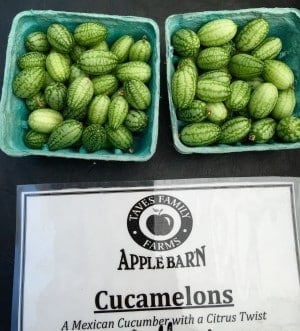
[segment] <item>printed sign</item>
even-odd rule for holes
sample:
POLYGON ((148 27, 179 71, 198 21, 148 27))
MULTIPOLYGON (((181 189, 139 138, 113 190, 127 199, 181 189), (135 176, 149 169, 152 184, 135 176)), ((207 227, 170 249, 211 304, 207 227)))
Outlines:
POLYGON ((247 331, 300 331, 300 319, 299 257, 294 185, 290 182, 220 183, 195 183, 174 181, 168 185, 158 182, 156 186, 101 187, 93 188, 41 190, 32 191, 25 186, 19 193, 20 200, 17 245, 16 274, 14 288, 14 308, 13 331, 117 330, 174 330, 221 331, 230 330, 247 331))

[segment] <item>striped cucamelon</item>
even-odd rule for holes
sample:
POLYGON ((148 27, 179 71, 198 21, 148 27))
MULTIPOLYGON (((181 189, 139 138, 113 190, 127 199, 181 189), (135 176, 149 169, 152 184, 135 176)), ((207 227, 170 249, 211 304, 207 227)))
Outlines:
POLYGON ((83 131, 83 127, 82 123, 73 119, 67 119, 62 122, 57 126, 55 128, 50 135, 47 144, 50 151, 54 151, 70 147, 78 141, 81 137, 83 131))
POLYGON ((231 58, 228 65, 229 72, 235 77, 241 79, 246 80, 259 76, 262 72, 264 68, 264 62, 259 59, 254 57, 254 56, 247 54, 237 54, 232 57, 231 58))
POLYGON ((129 105, 138 110, 145 110, 150 106, 151 102, 151 93, 148 87, 142 82, 138 80, 132 79, 133 80, 128 80, 124 82, 124 87, 125 97, 129 105))
POLYGON ((190 106, 195 96, 196 86, 195 78, 193 74, 189 71, 182 69, 175 71, 172 77, 171 85, 171 89, 172 97, 175 108, 182 109, 186 108, 190 106))
POLYGON ((116 77, 114 75, 110 74, 106 74, 104 75, 96 76, 96 77, 92 79, 93 86, 95 95, 105 94, 110 96, 116 92, 118 88, 118 81, 116 77))
POLYGON ((194 59, 190 58, 191 57, 187 57, 185 58, 181 58, 178 63, 177 65, 177 69, 185 69, 190 70, 193 74, 195 78, 196 79, 198 75, 198 69, 194 59))
POLYGON ((216 124, 220 124, 224 122, 228 117, 229 113, 227 108, 226 107, 223 102, 213 102, 215 103, 208 102, 210 103, 206 103, 207 114, 207 119, 211 122, 216 124))
POLYGON ((78 44, 85 47, 90 47, 95 45, 106 39, 107 35, 108 35, 108 31, 107 27, 100 23, 94 22, 87 22, 79 24, 75 29, 74 32, 74 38, 77 44, 78 44))
POLYGON ((24 142, 27 147, 33 149, 40 149, 47 143, 49 136, 48 134, 44 133, 37 132, 33 130, 29 130, 24 137, 24 142))
POLYGON ((133 110, 129 110, 127 115, 124 121, 124 126, 128 128, 131 132, 140 132, 144 130, 147 126, 148 124, 149 116, 143 111, 139 110, 135 110, 131 109, 133 110))
POLYGON ((218 102, 226 100, 229 97, 230 93, 230 88, 228 84, 217 81, 211 80, 204 80, 200 79, 197 83, 196 90, 196 95, 198 99, 209 102, 218 102))
POLYGON ((293 116, 282 118, 279 122, 276 129, 276 132, 279 139, 284 142, 296 142, 300 140, 300 118, 293 116))
POLYGON ((107 135, 104 127, 98 124, 91 124, 84 129, 82 135, 82 144, 84 148, 85 148, 87 152, 94 152, 103 148, 106 146, 107 135))
POLYGON ((130 152, 131 153, 135 152, 134 151, 133 146, 133 135, 129 129, 128 129, 123 125, 122 125, 115 129, 108 127, 106 129, 108 139, 110 142, 115 148, 130 152))
POLYGON ((235 35, 237 31, 237 24, 229 19, 224 18, 220 19, 213 20, 205 24, 199 29, 197 33, 200 40, 201 45, 209 47, 212 46, 219 46, 223 45, 231 40, 235 35))
POLYGON ((124 121, 128 113, 129 107, 128 103, 124 97, 122 96, 116 96, 116 97, 112 99, 109 105, 108 110, 108 124, 110 128, 115 129, 119 128, 124 121))
POLYGON ((178 29, 172 36, 172 44, 176 53, 180 56, 185 57, 195 56, 198 53, 200 45, 200 41, 198 36, 193 30, 189 29, 178 29))
POLYGON ((49 106, 51 108, 55 110, 61 110, 65 107, 67 94, 67 87, 63 84, 59 82, 55 82, 47 86, 44 93, 46 102, 49 106))
POLYGON ((271 113, 270 116, 276 120, 280 120, 285 117, 291 116, 293 113, 296 103, 296 98, 295 91, 291 88, 284 90, 280 90, 278 93, 278 98, 274 108, 271 113))
POLYGON ((229 62, 230 58, 229 54, 224 48, 220 47, 208 47, 199 52, 199 54, 197 58, 197 64, 200 69, 207 70, 222 69, 220 68, 226 67, 229 62))
POLYGON ((76 110, 81 109, 87 106, 91 100, 93 96, 93 85, 91 81, 88 77, 79 77, 72 82, 68 88, 67 97, 67 105, 70 110, 76 110))
POLYGON ((48 108, 40 108, 42 109, 33 110, 35 111, 31 112, 28 118, 28 124, 31 129, 38 132, 43 133, 51 133, 56 126, 60 124, 63 120, 63 117, 61 113, 55 110, 48 108))
POLYGON ((34 68, 28 68, 24 69, 18 73, 13 82, 13 91, 16 96, 22 98, 29 98, 37 94, 42 87, 44 82, 45 76, 45 70, 42 68, 36 67, 32 67, 34 68))
POLYGON ((271 140, 273 137, 276 131, 276 126, 277 124, 275 120, 271 118, 263 118, 252 123, 248 138, 251 141, 257 143, 265 143, 271 140))
POLYGON ((191 104, 188 108, 182 109, 178 109, 177 112, 177 117, 178 119, 187 123, 193 123, 200 122, 204 121, 207 117, 208 116, 208 112, 206 107, 206 103, 200 100, 193 100, 191 104))
POLYGON ((279 54, 282 48, 282 43, 280 38, 276 37, 270 37, 266 39, 253 50, 252 49, 251 55, 252 55, 262 60, 271 59, 272 59, 276 58, 279 54))
POLYGON ((253 49, 259 45, 265 38, 267 35, 269 31, 269 25, 267 21, 263 18, 258 18, 252 20, 245 25, 237 34, 235 42, 236 42, 236 46, 239 50, 243 52, 247 52, 253 49))
POLYGON ((231 76, 228 72, 219 70, 210 70, 212 71, 208 71, 198 76, 198 81, 200 80, 207 79, 215 81, 218 81, 229 85, 231 80, 231 76))
POLYGON ((248 108, 251 117, 255 119, 260 119, 266 117, 271 113, 275 106, 278 98, 278 91, 275 85, 268 83, 261 83, 252 93, 249 101, 248 108))
POLYGON ((251 126, 251 122, 248 118, 240 116, 227 120, 221 127, 221 133, 218 141, 222 144, 234 144, 242 141, 248 134, 250 130, 251 126))
POLYGON ((146 36, 143 36, 142 39, 139 40, 134 43, 131 47, 129 53, 129 61, 139 61, 148 62, 150 59, 152 51, 152 47, 146 36))
POLYGON ((42 108, 45 108, 47 104, 45 98, 44 94, 42 92, 38 92, 38 93, 31 97, 26 99, 26 101, 25 99, 26 105, 29 111, 31 111, 42 108))
POLYGON ((194 123, 184 126, 180 133, 180 139, 182 143, 188 146, 193 147, 202 146, 206 146, 214 144, 218 139, 220 135, 221 129, 217 124, 205 122, 199 123, 194 123))
POLYGON ((130 35, 124 35, 120 37, 111 45, 110 50, 113 54, 115 54, 117 58, 119 63, 122 63, 128 60, 130 48, 134 44, 134 40, 132 36, 130 35))
POLYGON ((50 45, 48 41, 46 33, 45 33, 41 31, 36 31, 31 33, 26 37, 25 42, 25 46, 28 51, 47 52, 49 51, 50 47, 50 45))
POLYGON ((46 67, 47 71, 53 80, 59 82, 64 82, 68 80, 70 73, 70 67, 69 60, 65 55, 55 51, 53 51, 47 56, 46 61, 46 67))
POLYGON ((118 79, 122 82, 127 81, 125 80, 135 79, 140 80, 145 83, 146 83, 150 80, 152 71, 150 65, 144 62, 140 61, 130 61, 117 65, 117 66, 115 70, 115 74, 118 79))
POLYGON ((80 57, 78 61, 78 66, 85 72, 90 75, 98 75, 105 74, 110 72, 117 66, 118 60, 116 56, 112 52, 108 51, 103 51, 95 50, 91 49, 84 52, 80 57))
POLYGON ((72 34, 63 24, 55 23, 49 26, 47 30, 47 38, 49 43, 57 52, 64 53, 69 53, 73 47, 74 45, 74 39, 72 34))
POLYGON ((19 57, 18 61, 18 66, 22 69, 33 67, 38 67, 45 68, 46 62, 46 56, 44 53, 38 52, 28 52, 19 57))
POLYGON ((108 109, 110 102, 110 98, 106 95, 98 95, 93 98, 88 107, 87 119, 89 124, 100 124, 100 125, 104 124, 107 120, 108 109))
POLYGON ((235 111, 244 109, 247 105, 250 99, 251 91, 249 84, 247 82, 240 80, 234 80, 230 85, 231 92, 229 97, 225 100, 225 104, 228 109, 235 111))
POLYGON ((265 63, 263 72, 262 74, 264 79, 268 82, 272 83, 280 90, 284 90, 293 87, 294 81, 294 76, 293 72, 289 66, 285 63, 281 61, 277 60, 271 60, 265 60, 264 63, 265 63))

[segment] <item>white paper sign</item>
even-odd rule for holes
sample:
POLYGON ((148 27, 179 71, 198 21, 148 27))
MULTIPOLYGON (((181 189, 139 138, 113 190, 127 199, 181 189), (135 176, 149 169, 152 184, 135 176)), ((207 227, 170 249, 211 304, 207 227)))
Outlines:
POLYGON ((299 264, 293 183, 234 183, 196 184, 176 182, 167 185, 132 187, 24 191, 21 195, 19 243, 20 262, 18 293, 15 303, 18 310, 14 331, 115 330, 158 330, 160 325, 166 326, 172 321, 173 330, 222 331, 227 330, 300 331, 300 305, 299 264))

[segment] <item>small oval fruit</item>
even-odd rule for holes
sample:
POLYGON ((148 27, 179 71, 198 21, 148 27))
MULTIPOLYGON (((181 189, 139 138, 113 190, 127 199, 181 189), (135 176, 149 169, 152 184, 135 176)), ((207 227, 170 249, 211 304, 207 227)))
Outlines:
POLYGON ((252 118, 256 119, 260 119, 266 117, 271 113, 275 106, 278 98, 278 91, 275 85, 268 83, 261 83, 252 93, 249 102, 248 107, 249 113, 252 118))
POLYGON ((146 110, 151 104, 151 93, 147 86, 142 82, 141 81, 132 79, 133 80, 128 80, 124 82, 124 87, 125 97, 130 106, 138 110, 146 110))
POLYGON ((130 35, 124 35, 120 37, 111 45, 110 51, 115 54, 117 58, 119 63, 122 63, 128 60, 130 48, 134 44, 134 40, 132 36, 130 35))
POLYGON ((92 81, 87 77, 78 77, 69 85, 67 95, 67 105, 70 110, 77 110, 85 108, 88 105, 92 98, 94 94, 92 81))
POLYGON ((210 103, 206 103, 206 110, 208 115, 207 118, 210 122, 217 124, 221 124, 222 123, 227 119, 229 114, 228 110, 224 104, 223 102, 217 102, 213 103, 209 102, 210 103))
POLYGON ((175 108, 180 109, 184 109, 190 106, 193 100, 194 100, 196 88, 195 79, 194 75, 189 71, 181 69, 175 71, 172 77, 171 84, 171 88, 172 98, 175 108))
POLYGON ((43 108, 35 110, 29 114, 28 120, 28 124, 31 129, 37 132, 44 133, 51 133, 55 127, 63 121, 63 117, 61 113, 55 110, 48 108, 43 108))
POLYGON ((133 135, 129 129, 127 129, 123 124, 116 129, 112 129, 114 128, 107 127, 106 131, 107 133, 108 139, 115 148, 119 149, 133 153, 133 135))
POLYGON ((224 48, 220 47, 209 47, 200 51, 198 56, 197 59, 197 64, 200 69, 207 70, 213 70, 220 69, 227 66, 228 62, 229 64, 230 56, 229 54, 224 48))
POLYGON ((139 61, 148 62, 150 59, 152 51, 152 47, 146 36, 143 36, 143 38, 135 42, 131 47, 129 53, 129 61, 139 61))
POLYGON ((94 97, 89 105, 88 110, 87 117, 88 123, 93 124, 98 124, 102 125, 103 124, 107 121, 107 117, 109 105, 111 101, 109 97, 106 95, 98 95, 94 97))
POLYGON ((267 21, 263 18, 258 18, 252 20, 245 25, 237 35, 236 38, 236 46, 240 51, 244 52, 248 52, 253 49, 257 46, 264 40, 267 35, 269 31, 269 25, 267 21))
POLYGON ((109 105, 108 110, 108 124, 110 128, 115 129, 119 128, 124 121, 128 113, 129 108, 128 103, 124 97, 122 96, 116 96, 116 97, 112 99, 109 105))
POLYGON ((248 138, 251 141, 257 143, 265 143, 271 140, 273 137, 276 131, 276 126, 277 124, 275 120, 271 118, 264 118, 254 122, 251 127, 248 138))
POLYGON ((115 72, 116 77, 122 82, 124 82, 127 80, 133 79, 140 80, 144 83, 146 83, 150 80, 152 72, 151 66, 148 64, 144 62, 140 61, 130 61, 117 65, 115 72))
POLYGON ((282 141, 291 143, 296 142, 300 140, 300 118, 294 116, 290 116, 284 118, 280 120, 277 126, 276 131, 278 138, 282 141))
POLYGON ((94 22, 86 22, 80 24, 75 28, 74 33, 74 38, 76 42, 77 43, 82 46, 87 47, 91 47, 105 40, 108 34, 108 30, 106 26, 100 23, 94 22))
POLYGON ((196 95, 198 99, 209 102, 218 102, 226 100, 229 96, 231 91, 229 86, 228 84, 217 81, 211 80, 204 80, 200 79, 197 83, 196 90, 196 95))
POLYGON ((149 117, 144 111, 138 110, 129 110, 129 111, 125 119, 124 124, 131 132, 140 132, 144 130, 147 127, 148 123, 149 117))
POLYGON ((50 47, 50 45, 48 41, 47 36, 44 32, 40 31, 36 31, 31 33, 26 37, 25 42, 25 47, 30 51, 44 52, 44 53, 49 51, 50 47))
POLYGON ((94 94, 97 95, 103 94, 110 95, 114 94, 117 91, 118 87, 118 81, 116 77, 114 75, 110 74, 106 74, 104 75, 96 76, 96 77, 92 79, 92 81, 94 89, 94 94))
POLYGON ((284 90, 280 90, 278 93, 278 98, 275 106, 270 115, 270 116, 276 120, 280 120, 285 117, 291 116, 292 115, 295 108, 296 102, 296 98, 295 91, 291 88, 284 90))
POLYGON ((26 134, 24 138, 24 142, 27 147, 33 149, 40 149, 47 143, 49 135, 45 133, 43 133, 37 132, 33 130, 29 130, 26 134))
POLYGON ((282 48, 282 43, 280 38, 276 37, 270 37, 266 39, 251 52, 251 56, 252 55, 262 60, 271 59, 272 59, 276 58, 279 54, 282 48))
POLYGON ((182 109, 178 109, 177 111, 177 115, 178 119, 187 123, 195 123, 204 121, 208 116, 208 111, 206 107, 206 103, 200 100, 193 100, 191 104, 188 108, 182 109))
POLYGON ((38 67, 45 68, 46 60, 46 55, 40 52, 28 52, 19 57, 18 61, 18 66, 22 69, 33 67, 38 67))
POLYGON ((284 90, 292 87, 294 83, 294 76, 293 72, 289 66, 285 63, 281 61, 277 60, 265 60, 264 63, 265 63, 264 68, 262 73, 263 77, 266 81, 271 83, 275 85, 279 90, 284 90))
POLYGON ((201 45, 209 47, 214 46, 219 46, 223 45, 232 40, 235 35, 237 31, 237 26, 235 22, 229 19, 223 18, 219 19, 213 20, 205 24, 198 30, 197 34, 200 40, 201 45))
POLYGON ((19 72, 16 76, 13 82, 13 91, 16 96, 20 98, 28 98, 32 97, 39 92, 43 85, 45 77, 45 70, 41 68, 37 67, 32 67, 34 68, 27 68, 19 72))
POLYGON ((247 54, 237 54, 233 56, 232 56, 229 62, 228 67, 230 73, 235 77, 244 80, 248 80, 258 76, 261 74, 264 68, 264 62, 259 59, 254 57, 254 56, 247 54))
POLYGON ((47 56, 46 61, 46 67, 47 71, 51 77, 53 79, 58 82, 64 82, 68 80, 70 73, 70 68, 69 59, 63 54, 59 53, 55 51, 53 51, 47 56))
POLYGON ((237 81, 233 81, 230 85, 231 92, 229 97, 225 100, 225 104, 228 109, 235 111, 244 109, 247 105, 250 99, 251 91, 249 84, 247 82, 240 80, 235 80, 237 81))
POLYGON ((69 30, 62 24, 57 23, 53 23, 48 27, 47 32, 47 38, 49 43, 57 52, 64 53, 69 53, 73 47, 74 45, 74 40, 73 36, 69 30))
POLYGON ((73 119, 67 119, 62 122, 57 126, 55 128, 50 135, 47 144, 50 151, 54 151, 70 147, 76 143, 81 137, 83 131, 83 127, 82 123, 73 119))
POLYGON ((45 93, 45 99, 47 103, 50 107, 52 109, 60 111, 61 110, 65 107, 67 94, 67 87, 63 84, 59 82, 55 82, 47 86, 44 93, 45 93))
POLYGON ((80 57, 78 61, 78 66, 89 75, 99 75, 108 73, 112 71, 117 66, 118 60, 116 56, 112 52, 108 51, 101 51, 92 49, 84 52, 80 57))
POLYGON ((175 51, 179 56, 186 57, 195 56, 198 52, 200 45, 200 41, 197 34, 192 30, 190 29, 183 28, 178 30, 172 35, 171 41, 175 51))
POLYGON ((213 123, 203 122, 199 123, 194 123, 184 126, 180 133, 180 139, 182 142, 184 144, 191 147, 195 147, 206 146, 214 144, 218 139, 220 135, 221 130, 219 126, 213 123))
POLYGON ((31 111, 42 108, 46 108, 47 105, 44 94, 42 92, 38 92, 38 93, 31 97, 26 99, 25 101, 28 109, 31 111))
POLYGON ((198 76, 198 81, 202 79, 207 79, 215 81, 218 81, 229 85, 232 77, 231 76, 228 72, 219 70, 213 70, 205 72, 204 73, 198 76))
POLYGON ((94 152, 101 149, 105 147, 107 138, 106 130, 101 125, 97 124, 91 124, 84 129, 82 135, 82 144, 84 148, 85 148, 87 152, 94 152))
POLYGON ((234 144, 239 142, 243 140, 248 134, 250 130, 251 126, 251 120, 245 117, 239 116, 226 121, 221 127, 221 133, 219 139, 219 143, 224 144, 234 144))

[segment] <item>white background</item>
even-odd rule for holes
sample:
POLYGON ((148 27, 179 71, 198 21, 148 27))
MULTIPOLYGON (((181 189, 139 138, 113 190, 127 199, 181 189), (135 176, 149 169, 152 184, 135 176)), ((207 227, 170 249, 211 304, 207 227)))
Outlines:
MULTIPOLYGON (((206 188, 200 187, 188 190, 171 188, 154 194, 169 194, 182 200, 190 209, 193 216, 193 228, 190 236, 185 243, 176 249, 165 252, 151 252, 137 245, 131 238, 127 230, 127 216, 132 206, 143 197, 153 194, 153 191, 113 193, 109 192, 84 194, 33 196, 27 196, 26 234, 23 303, 23 331, 59 331, 65 321, 80 320, 90 322, 97 320, 137 319, 150 318, 154 315, 171 318, 189 315, 206 317, 208 313, 229 314, 239 314, 240 310, 250 313, 267 312, 267 320, 263 321, 208 324, 179 326, 174 330, 222 331, 220 330, 300 331, 300 298, 296 251, 292 214, 290 188, 286 187, 206 188), (94 302, 96 293, 101 290, 105 290, 112 294, 117 294, 184 291, 184 286, 190 286, 193 290, 232 289, 235 307, 229 308, 216 308, 111 314, 94 314, 95 307, 94 302), (162 256, 183 254, 201 247, 206 244, 206 267, 179 269, 123 271, 117 270, 120 260, 120 250, 124 248, 128 254, 151 256, 162 256)), ((146 330, 158 330, 157 326, 146 330)))

